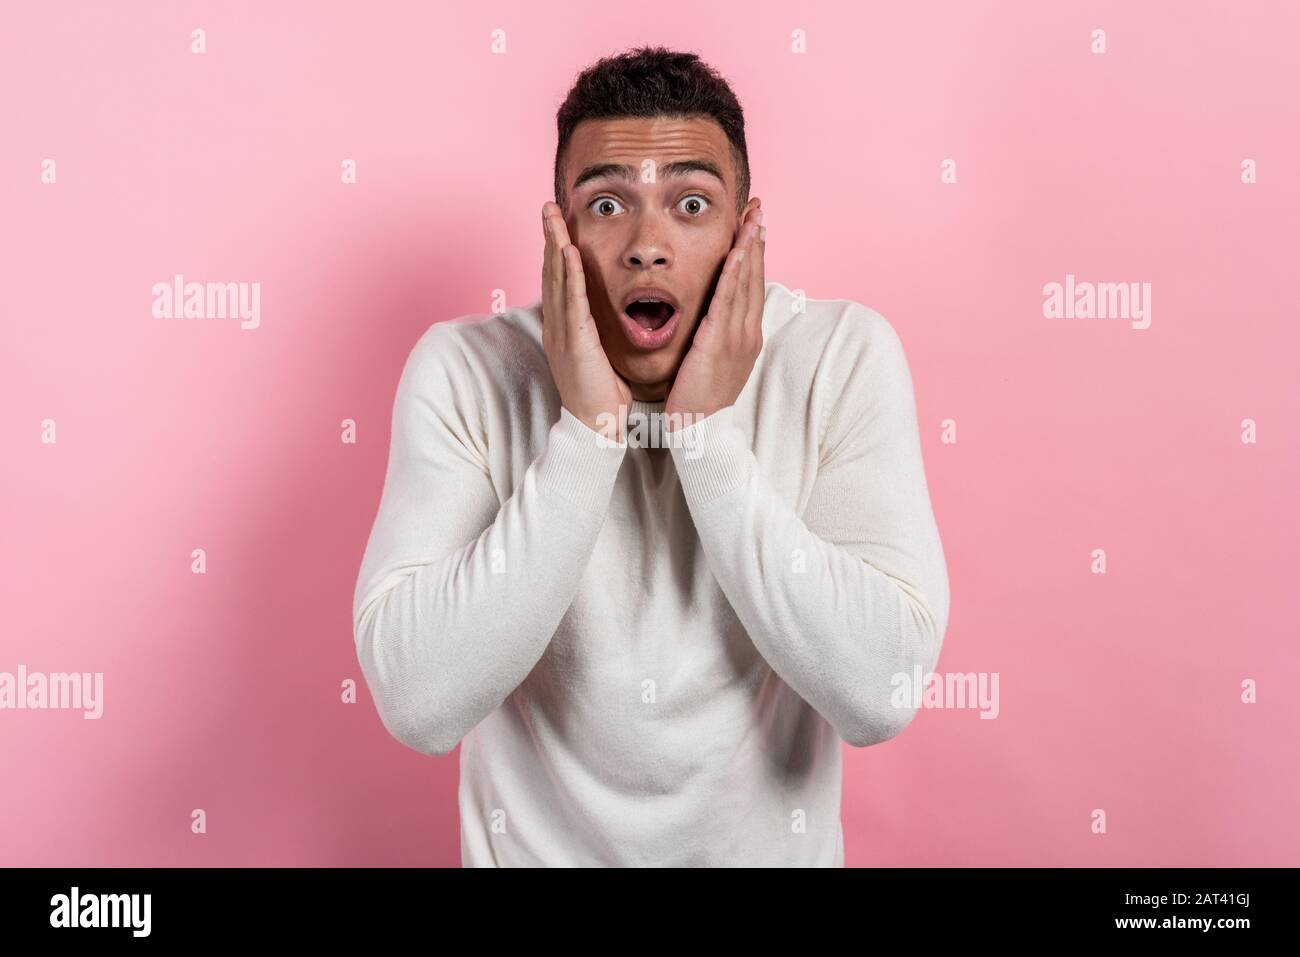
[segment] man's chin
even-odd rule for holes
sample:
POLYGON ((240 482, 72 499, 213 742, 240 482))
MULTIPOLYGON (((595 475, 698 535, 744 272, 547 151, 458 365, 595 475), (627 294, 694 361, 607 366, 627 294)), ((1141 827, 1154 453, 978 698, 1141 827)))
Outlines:
POLYGON ((634 399, 647 402, 662 401, 666 398, 669 387, 680 363, 675 356, 637 356, 628 361, 619 364, 618 373, 630 384, 634 399))
POLYGON ((606 348, 616 372, 630 384, 637 398, 643 401, 660 401, 666 397, 667 391, 682 362, 693 330, 689 325, 678 328, 670 341, 661 347, 648 351, 635 349, 626 338, 614 319, 614 335, 615 349, 606 348), (657 395, 658 399, 640 399, 646 395, 657 395))

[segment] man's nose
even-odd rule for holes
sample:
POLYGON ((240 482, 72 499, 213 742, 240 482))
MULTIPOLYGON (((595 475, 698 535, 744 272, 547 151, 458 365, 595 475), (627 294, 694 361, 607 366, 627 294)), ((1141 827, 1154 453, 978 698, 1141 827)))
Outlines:
POLYGON ((671 264, 672 255, 668 241, 666 225, 659 215, 641 213, 636 218, 633 233, 624 255, 625 265, 631 268, 663 267, 671 264))

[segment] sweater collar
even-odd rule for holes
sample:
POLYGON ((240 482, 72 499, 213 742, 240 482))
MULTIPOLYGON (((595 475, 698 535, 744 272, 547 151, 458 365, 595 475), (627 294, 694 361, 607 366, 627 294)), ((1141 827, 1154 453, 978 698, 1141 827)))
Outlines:
POLYGON ((630 408, 630 414, 654 415, 661 414, 665 411, 666 405, 666 400, 650 401, 645 401, 633 399, 630 408))

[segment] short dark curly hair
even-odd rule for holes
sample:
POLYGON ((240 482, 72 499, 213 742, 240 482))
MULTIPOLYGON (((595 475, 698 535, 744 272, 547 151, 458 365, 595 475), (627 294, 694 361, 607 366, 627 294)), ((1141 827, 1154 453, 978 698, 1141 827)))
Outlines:
POLYGON ((695 54, 675 51, 661 46, 644 46, 601 59, 581 72, 557 112, 557 143, 554 168, 555 200, 567 216, 569 212, 565 180, 564 151, 576 126, 585 119, 625 117, 710 117, 720 125, 730 144, 733 164, 737 172, 736 197, 737 215, 741 215, 749 197, 750 178, 742 108, 728 83, 695 54))

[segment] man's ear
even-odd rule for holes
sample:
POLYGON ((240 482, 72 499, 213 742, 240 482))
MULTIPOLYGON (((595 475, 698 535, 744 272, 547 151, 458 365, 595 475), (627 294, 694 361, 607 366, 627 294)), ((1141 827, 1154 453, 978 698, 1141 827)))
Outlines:
POLYGON ((759 202, 759 197, 752 197, 746 204, 733 230, 733 243, 738 239, 743 224, 754 208, 758 206, 759 202))

